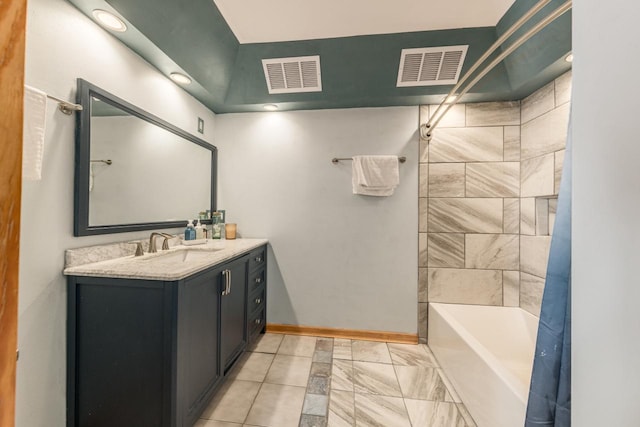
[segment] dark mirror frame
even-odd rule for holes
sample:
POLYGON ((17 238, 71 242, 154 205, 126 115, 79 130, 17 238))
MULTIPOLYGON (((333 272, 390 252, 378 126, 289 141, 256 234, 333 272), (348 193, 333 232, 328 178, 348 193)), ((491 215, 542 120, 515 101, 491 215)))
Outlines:
POLYGON ((213 213, 216 209, 217 159, 217 148, 210 144, 133 105, 114 95, 80 78, 77 81, 77 102, 84 108, 76 115, 75 158, 74 229, 74 236, 83 236, 171 228, 185 227, 187 218, 182 221, 166 221, 142 223, 104 225, 94 226, 89 225, 89 192, 91 116, 92 110, 91 97, 96 97, 130 114, 175 134, 191 142, 211 151, 211 191, 210 208, 213 213))

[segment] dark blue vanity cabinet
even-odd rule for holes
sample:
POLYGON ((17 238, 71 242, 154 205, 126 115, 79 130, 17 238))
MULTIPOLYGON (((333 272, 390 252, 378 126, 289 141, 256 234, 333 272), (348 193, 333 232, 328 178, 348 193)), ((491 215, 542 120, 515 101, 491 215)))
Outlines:
POLYGON ((177 281, 170 281, 70 276, 68 298, 68 388, 67 427, 192 427, 223 382, 226 374, 250 342, 264 331, 266 299, 266 245, 243 255, 177 281))

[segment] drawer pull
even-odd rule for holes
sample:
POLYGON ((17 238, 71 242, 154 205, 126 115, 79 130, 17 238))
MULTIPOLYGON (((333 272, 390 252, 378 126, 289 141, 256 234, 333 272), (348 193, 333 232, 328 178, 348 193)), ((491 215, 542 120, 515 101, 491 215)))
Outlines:
POLYGON ((259 319, 255 319, 255 324, 258 325, 262 323, 262 319, 258 318, 259 319))
POLYGON ((256 298, 255 300, 255 304, 258 305, 262 302, 261 298, 256 298))
POLYGON ((262 257, 260 256, 256 257, 255 256, 255 261, 258 263, 262 262, 262 257))
POLYGON ((262 278, 261 277, 257 277, 255 280, 255 282, 259 284, 260 283, 262 282, 262 278))

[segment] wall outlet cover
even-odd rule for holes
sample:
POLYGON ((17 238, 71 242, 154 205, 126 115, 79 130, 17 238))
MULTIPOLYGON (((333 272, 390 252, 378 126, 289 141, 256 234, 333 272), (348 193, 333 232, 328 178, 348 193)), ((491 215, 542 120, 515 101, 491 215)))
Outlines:
POLYGON ((198 132, 202 134, 204 133, 204 120, 202 118, 198 117, 198 132))

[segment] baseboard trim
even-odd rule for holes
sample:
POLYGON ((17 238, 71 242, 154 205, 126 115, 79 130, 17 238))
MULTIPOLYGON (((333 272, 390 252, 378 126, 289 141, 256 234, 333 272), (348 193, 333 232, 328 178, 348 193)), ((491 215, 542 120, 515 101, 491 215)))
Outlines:
POLYGON ((266 326, 266 332, 279 334, 302 335, 336 338, 375 341, 408 344, 418 344, 418 335, 414 334, 393 332, 364 330, 342 329, 337 328, 317 327, 297 325, 289 325, 268 323, 266 326))

